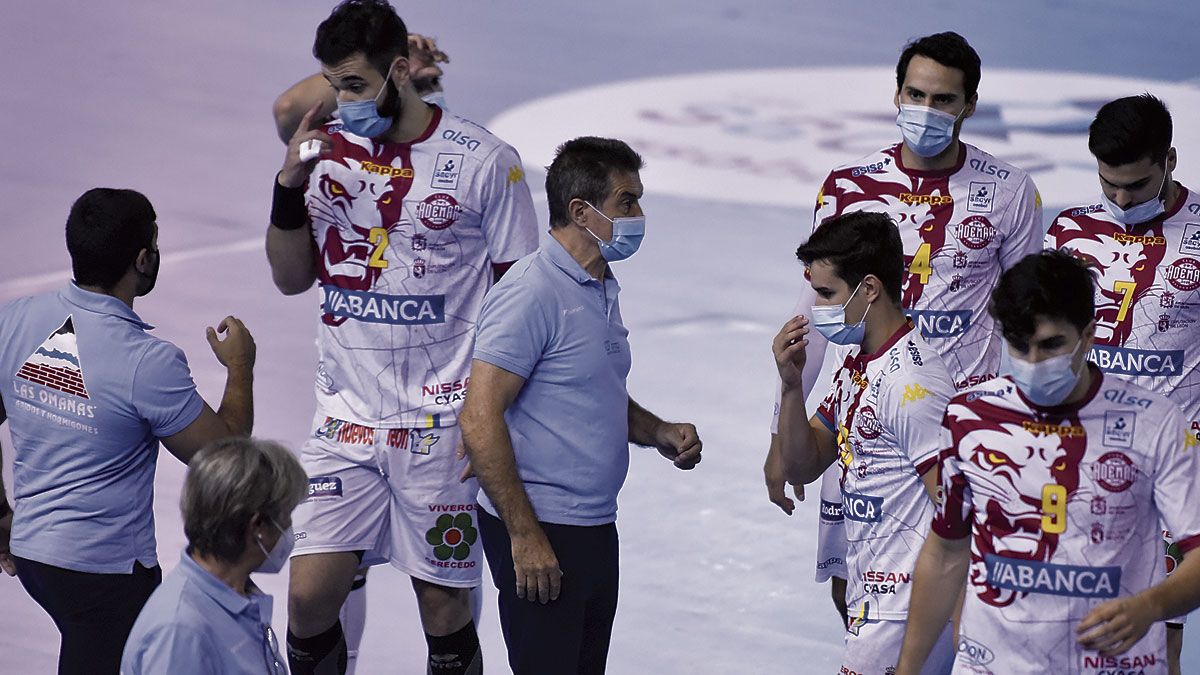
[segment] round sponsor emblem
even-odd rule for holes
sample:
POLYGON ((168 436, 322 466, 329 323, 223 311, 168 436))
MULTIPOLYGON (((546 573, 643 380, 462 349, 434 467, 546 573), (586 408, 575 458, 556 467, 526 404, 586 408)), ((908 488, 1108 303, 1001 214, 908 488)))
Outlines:
POLYGON ((1166 280, 1178 290, 1187 292, 1200 288, 1200 261, 1190 258, 1181 258, 1169 266, 1165 271, 1166 280))
POLYGON ((1093 478, 1105 489, 1111 492, 1121 492, 1127 490, 1133 483, 1136 470, 1131 459, 1122 452, 1108 452, 1100 457, 1098 461, 1093 465, 1093 478))
POLYGON ((445 193, 435 193, 428 196, 416 206, 416 215, 427 228, 435 230, 442 230, 451 226, 462 213, 462 209, 454 197, 445 193))
POLYGON ((863 439, 872 440, 879 437, 882 430, 874 411, 871 406, 863 406, 858 415, 856 427, 858 433, 863 439))
POLYGON ((996 231, 988 219, 982 216, 970 216, 954 228, 954 233, 962 244, 970 249, 977 250, 985 248, 991 243, 996 231))

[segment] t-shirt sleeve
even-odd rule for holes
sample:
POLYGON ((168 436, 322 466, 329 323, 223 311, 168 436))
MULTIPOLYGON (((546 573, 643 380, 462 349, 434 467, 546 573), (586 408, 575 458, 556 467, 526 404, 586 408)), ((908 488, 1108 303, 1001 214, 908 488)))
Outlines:
POLYGON ((1024 257, 1042 250, 1043 246, 1042 204, 1039 192, 1030 177, 1026 176, 1014 197, 1015 205, 1011 232, 1001 244, 1000 255, 1001 267, 1006 270, 1012 267, 1024 257))
POLYGON ((809 232, 804 233, 804 241, 810 236, 822 222, 838 213, 838 203, 834 173, 830 172, 824 181, 817 197, 813 221, 809 232))
POLYGON ((501 145, 491 156, 483 168, 482 191, 482 231, 487 244, 490 261, 494 263, 505 263, 515 261, 534 251, 538 244, 538 227, 536 214, 520 158, 515 150, 507 145, 501 145))
POLYGON ((1200 546, 1200 509, 1195 508, 1200 501, 1200 450, 1191 438, 1189 426, 1181 413, 1172 408, 1160 431, 1156 452, 1156 460, 1154 480, 1154 499, 1165 527, 1171 532, 1180 551, 1185 553, 1200 546))
POLYGON ((973 505, 970 487, 960 464, 957 446, 957 440, 949 425, 948 417, 943 419, 942 434, 942 443, 945 447, 938 457, 942 497, 936 508, 931 524, 932 531, 945 539, 962 539, 970 535, 973 518, 973 505))
MULTIPOLYGON (((937 366, 932 364, 923 368, 911 370, 906 378, 892 380, 882 393, 880 406, 890 417, 889 426, 893 429, 899 443, 916 469, 918 475, 922 475, 935 466, 940 453, 945 447, 941 424, 949 400, 954 392, 953 386, 945 375, 940 376, 932 370, 937 366)), ((936 358, 934 354, 924 353, 925 359, 936 358)), ((902 358, 913 358, 905 354, 902 358)))
POLYGON ((220 672, 213 656, 216 645, 211 644, 203 632, 192 627, 172 623, 157 627, 146 633, 138 640, 127 643, 123 654, 121 675, 156 675, 164 673, 215 673, 220 672))
POLYGON ((839 422, 837 418, 838 414, 836 408, 838 397, 838 375, 840 372, 840 367, 829 382, 828 389, 828 393, 819 406, 815 417, 824 424, 831 433, 837 435, 839 422))
POLYGON ((184 352, 171 343, 159 340, 150 345, 137 365, 133 379, 132 401, 136 410, 149 423, 152 433, 159 438, 171 436, 181 431, 198 418, 204 407, 204 402, 197 391, 184 352))
POLYGON ((476 340, 473 358, 486 362, 527 379, 542 356, 548 344, 551 332, 547 316, 543 310, 545 299, 537 297, 536 289, 527 282, 526 269, 515 278, 512 271, 489 291, 482 306, 477 324, 476 340))

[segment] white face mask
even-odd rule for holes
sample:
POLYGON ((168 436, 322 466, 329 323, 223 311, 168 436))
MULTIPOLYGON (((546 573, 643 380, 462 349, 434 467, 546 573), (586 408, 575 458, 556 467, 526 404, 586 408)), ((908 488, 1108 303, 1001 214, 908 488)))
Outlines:
POLYGON ((1032 363, 1012 356, 1006 340, 1002 345, 1000 373, 1010 377, 1024 396, 1038 406, 1049 407, 1061 404, 1076 386, 1082 373, 1082 369, 1078 372, 1074 371, 1072 362, 1083 343, 1082 337, 1075 348, 1071 353, 1054 356, 1036 363, 1032 363))
POLYGON ((896 124, 900 128, 903 140, 910 150, 919 156, 927 158, 936 156, 945 150, 954 139, 954 128, 960 117, 965 111, 965 105, 957 117, 930 107, 905 104, 900 104, 896 124))
POLYGON ((281 533, 276 543, 269 552, 262 543, 262 534, 258 535, 256 542, 266 557, 262 563, 255 570, 256 572, 271 573, 276 573, 280 572, 284 564, 288 559, 294 547, 294 530, 290 527, 285 530, 281 528, 272 520, 271 522, 281 533))
POLYGON ((859 322, 850 326, 845 323, 845 308, 857 293, 861 286, 861 281, 844 304, 840 305, 814 305, 812 309, 813 327, 831 343, 839 345, 861 344, 865 336, 865 319, 872 305, 868 306, 859 322))
POLYGON ((1165 206, 1162 200, 1162 194, 1165 187, 1167 176, 1167 167, 1164 163, 1164 175, 1158 191, 1154 197, 1144 202, 1131 206, 1127 209, 1123 209, 1116 204, 1102 191, 1101 196, 1105 208, 1110 215, 1119 222, 1127 226, 1140 224, 1151 220, 1165 212, 1165 206))

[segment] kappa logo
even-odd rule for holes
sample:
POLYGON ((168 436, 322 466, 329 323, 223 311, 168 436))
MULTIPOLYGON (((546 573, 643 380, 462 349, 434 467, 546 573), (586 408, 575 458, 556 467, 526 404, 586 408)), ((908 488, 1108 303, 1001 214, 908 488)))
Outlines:
POLYGON ((993 209, 993 203, 996 183, 992 182, 977 182, 971 181, 969 187, 969 192, 967 202, 967 211, 975 213, 990 213, 993 209))
POLYGON ((464 155, 455 153, 438 153, 435 163, 435 167, 431 181, 430 187, 434 189, 455 190, 458 186, 464 155))
POLYGON ((508 170, 507 177, 507 182, 510 186, 523 180, 525 176, 523 169, 519 166, 513 166, 508 170))
POLYGON ((923 387, 919 384, 913 383, 904 386, 904 390, 901 405, 905 406, 910 402, 914 402, 923 399, 929 394, 928 390, 923 387))
POLYGON ((73 324, 73 317, 69 315, 62 324, 41 343, 19 368, 14 376, 18 378, 84 399, 90 399, 84 379, 78 350, 76 333, 73 324))

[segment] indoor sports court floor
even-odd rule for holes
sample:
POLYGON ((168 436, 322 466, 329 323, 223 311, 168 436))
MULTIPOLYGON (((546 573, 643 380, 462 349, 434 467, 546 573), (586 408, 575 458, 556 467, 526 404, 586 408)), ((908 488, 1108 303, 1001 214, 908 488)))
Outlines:
MULTIPOLYGON (((631 395, 666 418, 696 422, 705 443, 705 462, 690 474, 675 471, 652 451, 636 450, 621 500, 622 592, 609 662, 612 673, 834 672, 842 636, 825 587, 812 583, 817 507, 809 500, 789 519, 767 501, 761 478, 772 396, 771 337, 787 316, 802 275, 792 253, 807 228, 819 183, 830 167, 898 139, 892 104, 894 63, 904 41, 948 28, 964 33, 984 59, 978 114, 966 124, 964 138, 1033 172, 1050 218, 1060 207, 1092 198, 1098 191, 1085 129, 1100 102, 1148 90, 1163 97, 1174 112, 1181 182, 1200 186, 1200 65, 1193 48, 1200 4, 1108 0, 986 3, 826 3, 774 0, 556 2, 555 1, 395 3, 413 31, 434 35, 451 59, 444 82, 450 109, 488 126, 520 151, 544 226, 543 170, 558 142, 583 133, 622 137, 643 153, 649 233, 641 253, 617 267, 634 352, 631 395)), ((201 394, 218 401, 224 376, 204 341, 204 328, 232 312, 245 320, 258 341, 256 434, 299 447, 311 420, 316 294, 282 298, 271 285, 263 250, 271 181, 284 155, 269 114, 274 95, 317 68, 310 54, 313 32, 333 2, 214 0, 199 2, 9 0, 0 13, 0 98, 7 114, 0 142, 0 300, 53 289, 70 279, 62 228, 70 203, 90 186, 134 187, 151 197, 159 215, 162 273, 154 294, 137 302, 137 312, 187 352, 201 394)), ((424 646, 408 581, 389 568, 371 576, 369 616, 359 673, 423 673, 424 646)), ((58 634, 14 579, 0 578, 0 673, 51 673, 58 634)), ((176 507, 183 468, 165 453, 159 463, 156 506, 159 554, 166 572, 176 564, 184 540, 176 507)), ((489 672, 507 672, 491 586, 481 632, 489 672)), ((274 625, 284 629, 286 575, 257 578, 276 597, 274 625)), ((1200 663, 1200 631, 1188 632, 1184 663, 1200 663)))

